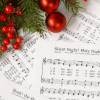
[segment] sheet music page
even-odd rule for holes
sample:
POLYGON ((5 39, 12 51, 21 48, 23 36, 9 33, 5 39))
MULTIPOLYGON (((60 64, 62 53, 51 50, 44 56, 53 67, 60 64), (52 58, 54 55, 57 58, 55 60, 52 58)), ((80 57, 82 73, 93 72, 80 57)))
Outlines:
POLYGON ((33 68, 34 66, 34 57, 36 42, 38 41, 39 35, 36 34, 38 33, 32 34, 32 35, 27 32, 26 34, 21 31, 23 30, 20 30, 20 34, 21 32, 20 36, 22 36, 24 40, 19 50, 14 50, 11 44, 10 47, 9 45, 7 52, 6 52, 3 54, 1 59, 0 60, 0 75, 5 77, 10 80, 14 82, 24 86, 29 87, 31 83, 31 80, 27 82, 26 78, 27 79, 29 75, 29 74, 33 68))
POLYGON ((22 86, 8 80, 7 79, 0 76, 0 100, 48 100, 48 98, 44 97, 39 94, 24 87, 22 87, 22 86))
MULTIPOLYGON (((87 2, 83 1, 84 0, 79 0, 79 3, 80 1, 83 8, 76 16, 74 15, 73 14, 70 18, 70 22, 68 19, 67 24, 67 25, 64 31, 59 38, 59 40, 70 41, 80 42, 89 43, 100 43, 100 13, 98 13, 100 8, 100 0, 87 0, 87 2)), ((66 19, 67 17, 67 12, 65 15, 66 19)))
POLYGON ((53 41, 46 41, 48 42, 42 41, 40 41, 36 44, 38 44, 34 61, 35 61, 34 70, 31 74, 32 74, 30 79, 33 80, 33 84, 30 89, 39 92, 45 96, 46 96, 53 100, 99 100, 100 98, 100 45, 88 44, 81 43, 83 44, 77 43, 69 43, 58 41, 59 42, 53 41), (34 85, 35 84, 39 85, 38 86, 38 87, 34 85))

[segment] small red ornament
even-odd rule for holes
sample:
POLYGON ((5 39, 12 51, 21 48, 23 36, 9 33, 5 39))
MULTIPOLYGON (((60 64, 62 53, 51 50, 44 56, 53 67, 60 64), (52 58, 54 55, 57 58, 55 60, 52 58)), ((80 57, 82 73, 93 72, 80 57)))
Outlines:
POLYGON ((16 39, 16 43, 21 44, 23 40, 23 38, 21 37, 17 37, 16 39))
POLYGON ((0 49, 1 49, 2 52, 5 52, 7 50, 7 46, 5 45, 1 45, 0 49))
POLYGON ((5 13, 8 14, 12 14, 14 11, 14 7, 10 4, 9 4, 5 6, 4 9, 5 13))
POLYGON ((8 32, 8 28, 5 24, 3 27, 2 25, 2 31, 3 33, 7 33, 8 32))
POLYGON ((6 37, 3 41, 3 42, 5 45, 9 45, 10 44, 10 40, 7 38, 6 37))
POLYGON ((15 28, 12 26, 8 26, 8 32, 12 34, 15 32, 15 28))
POLYGON ((58 12, 53 12, 55 13, 51 13, 47 16, 46 21, 46 25, 49 31, 50 30, 52 32, 56 33, 61 31, 65 28, 66 24, 66 19, 63 14, 62 14, 58 12))
POLYGON ((21 10, 18 6, 16 10, 16 15, 20 16, 22 13, 22 8, 21 10))
POLYGON ((16 50, 18 50, 20 47, 21 46, 17 43, 14 43, 13 48, 16 50))
POLYGON ((8 33, 7 34, 7 38, 12 39, 14 38, 14 34, 8 33))
POLYGON ((5 14, 0 14, 0 19, 1 21, 5 21, 7 19, 7 15, 5 14))
POLYGON ((41 9, 42 10, 45 12, 49 13, 53 12, 58 8, 59 4, 59 0, 39 0, 38 2, 39 6, 41 9))

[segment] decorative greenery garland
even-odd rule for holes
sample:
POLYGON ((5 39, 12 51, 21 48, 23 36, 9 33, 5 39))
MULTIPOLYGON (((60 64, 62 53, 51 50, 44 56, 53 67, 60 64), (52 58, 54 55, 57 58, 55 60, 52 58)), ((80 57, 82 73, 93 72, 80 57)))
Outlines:
MULTIPOLYGON (((38 2, 40 1, 38 0, 0 0, 0 46, 1 46, 5 43, 7 45, 9 44, 9 41, 7 39, 4 41, 5 38, 8 38, 6 31, 5 34, 2 30, 2 27, 6 25, 7 27, 10 26, 14 27, 14 30, 10 28, 10 32, 15 31, 13 32, 15 40, 18 37, 17 41, 15 42, 19 41, 19 45, 22 42, 23 38, 19 36, 18 32, 17 31, 22 28, 24 32, 29 31, 29 33, 33 33, 37 32, 41 35, 39 36, 43 36, 43 32, 44 32, 46 28, 45 21, 43 19, 44 16, 40 14, 43 13, 39 6, 38 2), (5 6, 9 5, 9 4, 13 6, 14 9, 12 13, 11 14, 7 14, 7 12, 5 10, 5 6), (5 14, 6 16, 7 17, 3 16, 2 18, 2 14, 5 14), (19 12, 15 12, 18 10, 19 12), (18 9, 19 7, 19 10, 18 9)), ((82 8, 80 4, 81 3, 77 1, 79 0, 61 0, 58 2, 62 2, 64 3, 67 10, 72 12, 73 14, 77 14, 80 10, 82 8)), ((0 57, 3 55, 1 54, 7 50, 7 47, 5 48, 1 48, 0 55, 0 57)), ((15 50, 18 50, 20 46, 18 45, 16 45, 15 48, 14 47, 13 45, 13 47, 15 50)), ((86 1, 88 0, 83 0, 86 1)))

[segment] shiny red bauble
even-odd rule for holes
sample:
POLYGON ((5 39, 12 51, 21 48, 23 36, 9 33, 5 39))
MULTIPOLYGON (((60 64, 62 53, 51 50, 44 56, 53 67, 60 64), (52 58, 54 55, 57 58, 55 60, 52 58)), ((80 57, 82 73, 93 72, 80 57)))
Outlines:
POLYGON ((18 43, 14 43, 13 46, 14 49, 17 50, 21 47, 20 46, 18 43))
POLYGON ((3 52, 7 51, 7 46, 5 45, 1 45, 0 50, 1 48, 2 53, 3 52))
POLYGON ((53 12, 58 8, 59 4, 59 0, 39 0, 38 2, 40 9, 44 11, 45 12, 49 13, 53 12))
POLYGON ((2 31, 3 33, 7 33, 8 32, 8 28, 5 24, 3 27, 2 25, 2 31))
POLYGON ((9 38, 5 38, 3 41, 3 42, 5 45, 9 45, 10 43, 10 42, 9 38))
POLYGON ((9 4, 5 6, 4 9, 5 13, 8 14, 12 14, 14 11, 14 7, 10 4, 9 4))
POLYGON ((16 43, 21 44, 23 42, 23 38, 21 37, 17 37, 16 39, 16 43))
POLYGON ((21 10, 18 6, 16 10, 16 15, 20 16, 22 13, 22 8, 21 10))
POLYGON ((7 38, 12 39, 14 38, 14 34, 8 33, 7 34, 7 38))
POLYGON ((0 14, 0 19, 1 21, 5 21, 7 19, 7 15, 5 14, 0 14))
POLYGON ((53 12, 55 13, 50 13, 47 17, 45 23, 46 21, 46 26, 48 30, 55 33, 60 32, 65 28, 66 24, 66 19, 63 14, 62 14, 58 12, 53 12))
POLYGON ((15 28, 12 26, 8 26, 8 32, 12 34, 15 32, 15 28))

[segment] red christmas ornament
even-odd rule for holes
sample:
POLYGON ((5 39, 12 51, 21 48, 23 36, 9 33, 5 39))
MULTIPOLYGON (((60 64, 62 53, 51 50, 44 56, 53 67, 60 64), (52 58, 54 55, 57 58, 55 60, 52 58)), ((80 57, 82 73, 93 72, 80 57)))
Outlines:
POLYGON ((53 12, 55 13, 51 13, 47 16, 46 21, 46 25, 49 31, 50 30, 52 32, 56 33, 61 31, 65 28, 66 24, 66 20, 64 16, 63 14, 62 16, 62 14, 58 12, 53 12))
POLYGON ((14 34, 8 33, 7 34, 7 38, 12 39, 14 38, 14 34))
POLYGON ((5 45, 9 45, 10 44, 10 40, 7 38, 6 37, 3 41, 3 42, 5 45))
POLYGON ((17 37, 16 39, 16 43, 21 44, 23 40, 23 38, 21 37, 17 37))
POLYGON ((41 9, 42 10, 45 12, 49 13, 53 12, 58 8, 59 4, 59 0, 39 0, 38 2, 39 6, 41 9))
POLYGON ((8 32, 12 34, 15 32, 15 28, 12 26, 8 26, 8 32))
POLYGON ((22 8, 21 10, 18 6, 16 10, 16 15, 20 16, 22 13, 22 8))
POLYGON ((3 33, 7 33, 8 32, 8 28, 5 24, 3 27, 2 25, 2 31, 3 33))
POLYGON ((8 14, 12 14, 14 11, 14 7, 10 4, 9 4, 5 6, 4 9, 5 13, 8 14))
POLYGON ((13 48, 16 50, 18 50, 20 47, 21 46, 17 43, 14 43, 13 48))
POLYGON ((0 14, 0 19, 1 21, 5 21, 7 19, 7 15, 5 14, 0 14))
POLYGON ((2 52, 5 52, 7 50, 7 46, 5 45, 1 45, 0 49, 1 49, 2 52))

